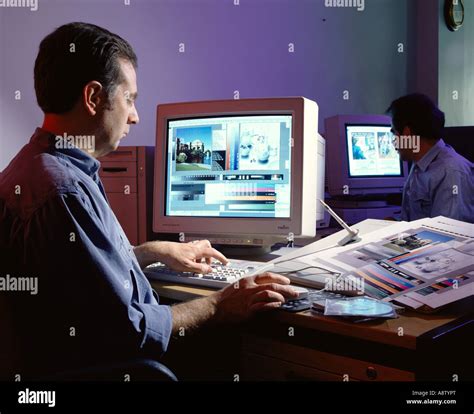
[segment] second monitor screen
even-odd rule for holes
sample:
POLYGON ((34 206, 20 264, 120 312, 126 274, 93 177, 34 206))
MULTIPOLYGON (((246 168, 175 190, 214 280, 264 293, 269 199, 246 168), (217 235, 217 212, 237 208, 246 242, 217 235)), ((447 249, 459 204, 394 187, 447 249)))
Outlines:
POLYGON ((292 127, 292 115, 253 115, 251 116, 229 116, 168 120, 167 155, 166 202, 165 210, 167 216, 223 217, 290 218, 291 178, 291 148, 290 143, 292 127))
POLYGON ((395 176, 401 176, 402 172, 400 157, 393 143, 391 130, 390 126, 376 125, 378 126, 362 125, 346 125, 346 129, 349 175, 351 177, 372 177, 395 176))

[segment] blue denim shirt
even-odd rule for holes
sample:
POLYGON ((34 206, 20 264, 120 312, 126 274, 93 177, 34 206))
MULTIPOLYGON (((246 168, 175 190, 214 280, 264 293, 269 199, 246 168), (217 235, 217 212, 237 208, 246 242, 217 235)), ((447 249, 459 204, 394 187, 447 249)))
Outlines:
POLYGON ((402 213, 402 220, 410 221, 428 217, 435 217, 440 215, 472 223, 474 222, 474 164, 470 162, 455 152, 449 145, 445 144, 443 140, 439 140, 423 157, 420 161, 413 164, 403 192, 402 213))
POLYGON ((172 321, 170 307, 159 304, 158 298, 140 268, 130 244, 108 203, 98 172, 100 162, 79 149, 56 149, 54 135, 38 128, 31 139, 0 175, 0 250, 4 257, 0 264, 0 277, 37 277, 38 291, 36 296, 25 292, 3 292, 13 312, 18 349, 22 354, 20 372, 49 373, 142 356, 158 358, 166 351, 171 333, 172 321))

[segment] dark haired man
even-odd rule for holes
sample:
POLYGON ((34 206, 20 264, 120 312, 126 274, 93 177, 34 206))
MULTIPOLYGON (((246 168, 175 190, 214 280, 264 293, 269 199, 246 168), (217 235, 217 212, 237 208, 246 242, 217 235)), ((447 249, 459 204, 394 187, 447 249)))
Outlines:
POLYGON ((441 139, 445 121, 445 116, 428 97, 422 94, 411 94, 393 101, 387 111, 392 117, 392 131, 395 137, 397 150, 403 160, 413 162, 411 170, 403 191, 402 212, 402 220, 410 221, 427 217, 444 216, 463 221, 474 222, 474 164, 458 154, 441 139))
POLYGON ((38 295, 17 294, 8 296, 20 358, 14 369, 27 378, 38 378, 61 372, 77 372, 86 367, 130 361, 140 358, 158 359, 167 349, 170 336, 181 330, 192 331, 208 321, 242 321, 256 311, 278 307, 288 297, 297 297, 287 278, 269 273, 243 280, 238 287, 231 286, 207 297, 171 307, 162 305, 140 269, 155 261, 161 261, 178 270, 207 273, 212 258, 227 262, 226 258, 206 241, 191 243, 151 242, 135 247, 130 245, 108 204, 105 192, 98 175, 99 163, 96 158, 116 149, 120 142, 139 119, 135 105, 137 94, 136 74, 137 58, 131 46, 119 36, 97 26, 83 23, 72 23, 59 27, 41 42, 34 71, 37 100, 45 115, 43 126, 37 129, 31 139, 0 175, 0 250, 7 253, 1 269, 12 277, 29 276, 38 278, 38 295), (94 148, 65 145, 59 137, 84 136, 94 137, 94 148))

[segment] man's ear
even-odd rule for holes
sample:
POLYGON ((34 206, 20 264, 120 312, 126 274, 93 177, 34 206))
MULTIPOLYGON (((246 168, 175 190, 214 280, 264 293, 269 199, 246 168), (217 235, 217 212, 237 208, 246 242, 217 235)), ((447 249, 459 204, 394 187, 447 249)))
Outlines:
POLYGON ((103 104, 104 96, 103 97, 104 91, 102 85, 96 81, 91 81, 85 85, 83 89, 83 100, 84 106, 87 112, 92 116, 96 115, 101 104, 103 104))
POLYGON ((411 136, 412 134, 411 128, 409 126, 405 126, 403 129, 402 134, 400 135, 407 136, 411 136))

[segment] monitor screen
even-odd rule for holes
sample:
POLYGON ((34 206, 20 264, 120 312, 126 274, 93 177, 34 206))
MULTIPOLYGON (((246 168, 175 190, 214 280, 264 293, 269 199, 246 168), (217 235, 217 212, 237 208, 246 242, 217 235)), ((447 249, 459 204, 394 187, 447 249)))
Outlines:
POLYGON ((167 120, 166 153, 166 187, 164 212, 166 216, 269 218, 290 218, 291 182, 291 144, 292 116, 287 114, 253 115, 241 116, 224 116, 171 119, 167 120))
POLYGON ((388 176, 399 177, 403 176, 403 170, 401 160, 392 140, 391 125, 352 125, 346 124, 347 155, 348 161, 349 177, 384 177, 388 176))

